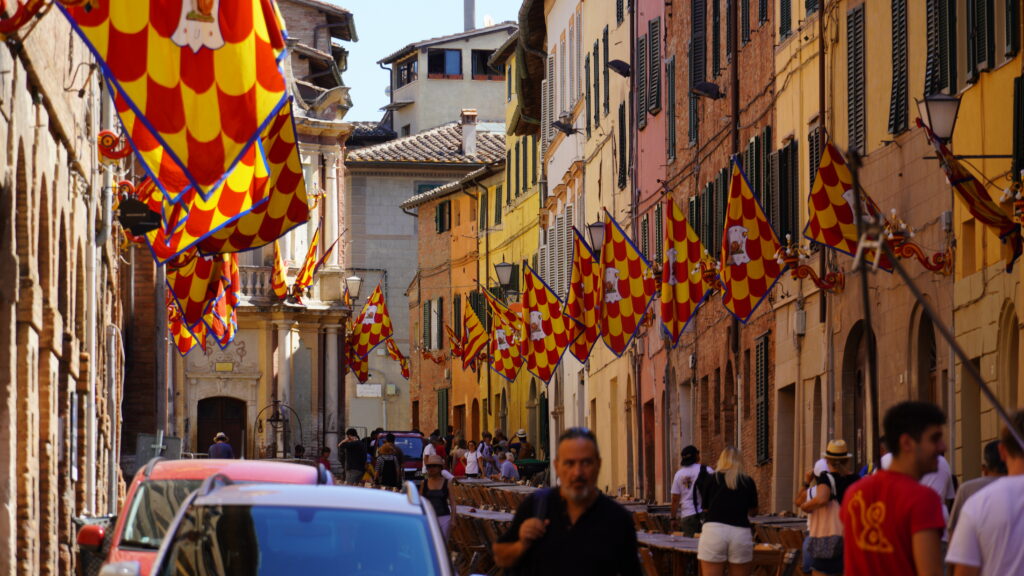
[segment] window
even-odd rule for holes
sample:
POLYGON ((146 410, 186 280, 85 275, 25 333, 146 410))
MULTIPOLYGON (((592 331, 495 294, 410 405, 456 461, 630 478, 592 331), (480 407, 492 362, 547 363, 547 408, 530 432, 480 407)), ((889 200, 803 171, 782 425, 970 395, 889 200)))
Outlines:
MULTIPOLYGON (((691 3, 691 41, 688 54, 690 79, 689 86, 691 90, 698 83, 706 80, 706 16, 705 3, 700 1, 691 3)), ((689 141, 691 145, 696 143, 699 133, 699 121, 697 96, 690 92, 689 97, 689 141)))
POLYGON ((663 201, 659 201, 654 208, 654 243, 655 261, 662 262, 664 258, 664 216, 663 214, 665 205, 663 201))
POLYGON ((506 96, 507 102, 511 102, 512 90, 512 74, 511 65, 506 67, 506 96))
POLYGON ((618 186, 621 190, 627 186, 627 151, 626 124, 627 120, 625 103, 620 103, 619 109, 618 142, 618 186))
POLYGON ((863 154, 866 152, 866 132, 865 49, 864 6, 861 5, 847 13, 847 62, 848 84, 848 147, 863 154))
POLYGON ((822 135, 816 125, 809 130, 808 137, 808 157, 810 174, 809 175, 809 185, 808 190, 812 189, 817 175, 819 166, 823 151, 822 135))
POLYGON ((779 0, 779 36, 783 39, 792 34, 792 6, 791 4, 792 0, 779 0))
POLYGON ((591 58, 589 54, 585 58, 584 70, 585 92, 585 123, 586 137, 589 138, 591 134, 592 127, 591 118, 591 96, 592 92, 590 87, 591 71, 591 58))
POLYGON ((396 75, 397 81, 397 87, 401 87, 417 80, 418 62, 418 57, 415 56, 399 63, 398 62, 396 75))
POLYGON ((739 0, 742 2, 741 7, 741 21, 740 25, 741 35, 741 41, 744 46, 750 41, 750 0, 739 0))
POLYGON ((908 49, 907 26, 907 0, 892 0, 892 82, 889 119, 889 133, 898 134, 908 130, 908 49))
POLYGON ((976 78, 978 73, 987 69, 993 65, 994 39, 994 6, 995 0, 967 0, 968 36, 968 73, 972 81, 976 78))
POLYGON ((495 80, 499 80, 503 79, 502 75, 496 73, 489 67, 488 62, 493 54, 493 50, 472 50, 471 53, 473 79, 478 80, 485 80, 490 79, 495 80))
POLYGON ((480 193, 479 202, 479 219, 478 228, 482 231, 487 229, 489 225, 488 216, 488 194, 486 190, 480 193))
POLYGON ((537 136, 533 135, 531 138, 533 144, 532 149, 533 153, 532 153, 530 158, 532 171, 532 183, 536 184, 538 180, 538 170, 537 161, 538 157, 537 136))
POLYGON ((432 318, 432 349, 442 349, 444 346, 444 311, 443 298, 435 299, 431 308, 432 318))
POLYGON ((1016 55, 1019 48, 1019 20, 1021 8, 1019 0, 1005 0, 1006 13, 1004 19, 1005 57, 1009 59, 1016 55))
POLYGON ((449 231, 451 228, 451 204, 450 200, 446 200, 438 203, 435 207, 435 229, 437 233, 443 233, 449 231))
POLYGON ((733 2, 739 0, 725 0, 726 32, 726 46, 725 48, 727 60, 731 61, 734 35, 733 14, 732 10, 733 2))
POLYGON ((778 238, 783 239, 788 233, 794 238, 799 238, 799 168, 798 145, 796 140, 792 140, 770 156, 771 188, 771 201, 770 210, 766 212, 778 238))
POLYGON ((557 110, 559 116, 568 110, 567 105, 567 94, 566 83, 567 79, 566 68, 566 44, 564 38, 561 41, 558 56, 559 62, 558 85, 558 106, 557 110))
MULTIPOLYGON (((508 149, 506 152, 505 179, 505 187, 508 191, 513 189, 512 182, 512 176, 514 172, 514 166, 512 160, 512 149, 508 149)), ((518 150, 517 155, 518 157, 518 150)))
POLYGON ((432 49, 428 51, 428 77, 434 79, 462 79, 462 52, 459 50, 437 49, 432 49))
POLYGON ((521 168, 520 172, 521 176, 516 196, 525 195, 527 190, 528 174, 528 164, 527 159, 529 151, 529 139, 520 139, 522 146, 522 154, 520 160, 520 164, 521 168))
POLYGON ((431 339, 432 329, 431 331, 432 308, 430 300, 425 300, 422 305, 422 312, 423 316, 421 325, 422 331, 422 349, 431 350, 431 339))
POLYGON ((711 0, 712 6, 712 45, 711 49, 712 55, 712 71, 713 77, 718 77, 722 71, 721 56, 720 52, 721 36, 721 13, 720 5, 723 0, 711 0))
POLYGON ((461 294, 455 294, 453 297, 453 328, 457 338, 461 338, 462 334, 462 299, 461 294))
POLYGON ((437 420, 438 424, 438 429, 443 431, 447 429, 449 421, 448 416, 449 388, 437 389, 437 404, 438 416, 437 420))
POLYGON ((568 62, 568 97, 567 110, 571 109, 576 99, 577 92, 576 87, 577 73, 576 75, 577 65, 575 60, 576 54, 575 40, 576 34, 575 19, 571 17, 568 32, 568 48, 569 50, 567 58, 568 62))
POLYGON ((607 26, 603 29, 603 35, 602 39, 603 45, 603 64, 602 68, 603 72, 604 87, 603 102, 603 112, 606 116, 610 110, 610 74, 608 65, 609 59, 609 30, 607 26))
POLYGON ((768 18, 768 0, 758 0, 758 20, 759 24, 763 24, 767 22, 768 18))
POLYGON ((650 259, 650 249, 649 226, 649 214, 643 214, 641 218, 639 235, 640 245, 640 250, 645 259, 650 259))
POLYGON ((647 35, 643 35, 638 38, 636 51, 637 63, 637 70, 636 87, 637 93, 636 120, 638 129, 643 129, 646 125, 646 116, 647 112, 646 108, 648 82, 647 78, 648 74, 648 64, 647 35))
POLYGON ((648 38, 649 46, 647 110, 656 115, 661 109, 661 68, 662 62, 661 39, 661 17, 652 19, 649 23, 649 34, 648 38))
POLYGON ((616 21, 617 25, 621 25, 624 20, 624 0, 616 0, 616 21))
MULTIPOLYGON (((927 54, 925 82, 925 94, 929 95, 944 91, 950 91, 955 84, 956 72, 956 37, 955 0, 927 0, 926 10, 927 54)), ((861 27, 863 24, 863 13, 861 12, 861 27)), ((863 31, 860 36, 863 42, 863 31)), ((1013 1, 1008 5, 1016 5, 1013 1)), ((848 15, 848 21, 853 22, 848 15)))
POLYGON ((756 444, 757 460, 758 464, 764 464, 770 460, 769 420, 769 340, 767 334, 757 339, 755 346, 755 386, 756 444))
POLYGON ((666 105, 667 119, 666 117, 667 128, 666 140, 667 154, 667 158, 671 163, 676 157, 676 102, 675 69, 675 59, 674 56, 667 60, 665 67, 665 71, 667 90, 666 105))
POLYGON ((593 118, 595 127, 600 127, 600 121, 599 104, 601 91, 600 88, 600 84, 599 65, 600 61, 599 42, 595 41, 593 49, 594 74, 593 83, 593 93, 594 113, 593 118))
POLYGON ((818 0, 805 0, 805 4, 806 14, 809 15, 814 12, 818 10, 818 0))
POLYGON ((502 192, 503 194, 502 186, 498 185, 495 189, 494 198, 494 225, 496 226, 501 224, 502 220, 502 192))
POLYGON ((1013 108, 1013 157, 1011 173, 1019 183, 1021 171, 1024 170, 1024 74, 1014 79, 1013 108))

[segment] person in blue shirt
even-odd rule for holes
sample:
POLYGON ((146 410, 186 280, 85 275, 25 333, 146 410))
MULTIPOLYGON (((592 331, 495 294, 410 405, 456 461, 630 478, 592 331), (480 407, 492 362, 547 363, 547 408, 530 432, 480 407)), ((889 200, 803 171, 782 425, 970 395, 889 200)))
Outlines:
POLYGON ((501 480, 509 482, 517 482, 520 478, 519 472, 513 461, 513 456, 511 452, 499 452, 498 456, 500 475, 501 480))
POLYGON ((214 442, 208 449, 208 457, 212 459, 234 459, 234 456, 232 447, 226 434, 222 432, 219 432, 215 435, 214 442))

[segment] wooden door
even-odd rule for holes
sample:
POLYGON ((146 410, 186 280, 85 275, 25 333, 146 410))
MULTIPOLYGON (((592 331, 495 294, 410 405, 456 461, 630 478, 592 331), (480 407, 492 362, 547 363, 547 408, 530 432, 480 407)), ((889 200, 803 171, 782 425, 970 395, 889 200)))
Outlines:
POLYGON ((244 456, 244 446, 246 434, 246 406, 244 401, 228 397, 213 397, 200 400, 197 409, 197 429, 196 452, 206 452, 212 443, 215 435, 219 432, 224 432, 228 437, 236 459, 244 456))

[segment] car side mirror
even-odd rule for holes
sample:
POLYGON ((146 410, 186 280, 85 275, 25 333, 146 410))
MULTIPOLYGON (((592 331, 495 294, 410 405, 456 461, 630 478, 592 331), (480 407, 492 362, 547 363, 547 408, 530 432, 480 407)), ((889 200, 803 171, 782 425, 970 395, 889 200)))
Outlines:
POLYGON ((127 561, 125 562, 117 562, 105 565, 99 572, 99 576, 141 576, 141 570, 140 563, 136 561, 127 561))
POLYGON ((84 525, 79 531, 76 540, 79 548, 93 552, 97 552, 101 549, 106 533, 104 526, 97 524, 84 525))

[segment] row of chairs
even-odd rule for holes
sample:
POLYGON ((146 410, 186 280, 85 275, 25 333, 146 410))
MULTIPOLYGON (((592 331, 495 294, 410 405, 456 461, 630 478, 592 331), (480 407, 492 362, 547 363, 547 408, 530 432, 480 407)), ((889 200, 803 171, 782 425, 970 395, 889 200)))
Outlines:
POLYGON ((505 490, 498 488, 457 483, 453 487, 453 492, 457 504, 490 510, 500 510, 514 513, 523 500, 528 496, 529 492, 505 490))

